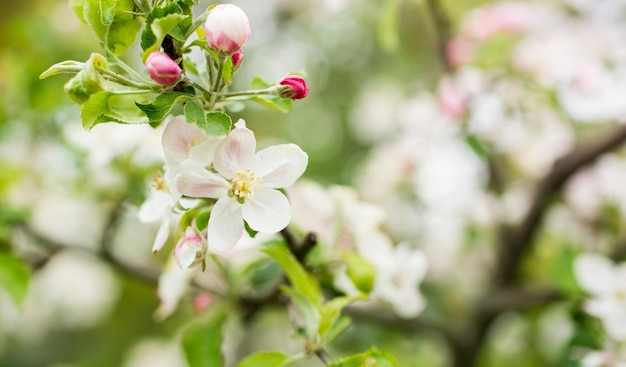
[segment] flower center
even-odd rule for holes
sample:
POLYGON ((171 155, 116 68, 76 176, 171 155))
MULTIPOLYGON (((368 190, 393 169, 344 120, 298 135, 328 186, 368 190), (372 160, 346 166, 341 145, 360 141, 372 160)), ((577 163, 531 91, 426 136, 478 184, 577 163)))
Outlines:
POLYGON ((252 198, 254 195, 254 190, 260 188, 262 180, 252 172, 248 168, 244 171, 237 171, 235 178, 231 181, 232 185, 231 193, 235 196, 241 201, 245 200, 245 198, 252 198))

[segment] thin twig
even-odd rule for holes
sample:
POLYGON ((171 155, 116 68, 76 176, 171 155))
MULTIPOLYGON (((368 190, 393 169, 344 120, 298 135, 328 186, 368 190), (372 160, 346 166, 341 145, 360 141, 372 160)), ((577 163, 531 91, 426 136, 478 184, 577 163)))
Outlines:
POLYGON ((316 356, 326 365, 332 364, 333 360, 325 349, 322 348, 315 351, 316 356))

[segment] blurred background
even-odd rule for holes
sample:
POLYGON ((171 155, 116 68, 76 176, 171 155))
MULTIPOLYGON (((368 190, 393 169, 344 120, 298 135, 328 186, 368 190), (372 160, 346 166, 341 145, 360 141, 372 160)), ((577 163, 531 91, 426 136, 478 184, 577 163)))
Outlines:
MULTIPOLYGON (((624 89, 624 55, 614 48, 626 31, 620 25, 624 11, 619 1, 576 1, 516 2, 511 28, 488 29, 491 23, 471 10, 492 2, 473 0, 441 0, 445 28, 427 0, 233 0, 250 18, 252 35, 233 89, 245 89, 254 75, 274 83, 292 71, 306 75, 311 94, 304 100, 294 102, 291 113, 283 114, 251 104, 238 113, 258 135, 261 146, 293 141, 310 155, 306 177, 323 184, 354 185, 365 199, 384 205, 389 217, 389 231, 396 242, 406 241, 427 251, 430 277, 423 290, 429 303, 426 313, 436 317, 459 316, 466 303, 485 285, 484 265, 492 260, 494 229, 501 221, 514 223, 525 210, 533 182, 547 172, 556 158, 568 150, 579 137, 594 136, 595 131, 624 117, 624 100, 611 97, 624 89), (504 167, 500 176, 490 175, 487 153, 504 167)), ((64 74, 39 81, 38 76, 52 64, 69 59, 83 61, 100 48, 88 28, 77 19, 66 0, 3 0, 0 5, 0 246, 9 247, 32 268, 31 283, 22 306, 17 307, 0 286, 0 367, 151 367, 184 366, 177 342, 182 328, 195 316, 190 298, 172 316, 160 321, 154 314, 159 305, 153 274, 163 266, 169 254, 152 255, 150 250, 157 226, 138 223, 137 207, 145 200, 150 182, 163 164, 159 128, 99 124, 89 133, 81 127, 79 108, 63 92, 64 74), (146 271, 140 275, 128 273, 114 259, 120 258, 146 271)), ((550 267, 569 261, 580 249, 601 249, 623 235, 624 190, 609 183, 626 176, 621 156, 616 153, 578 179, 550 217, 548 231, 538 240, 554 245, 539 253, 525 274, 531 283, 552 283, 575 294, 578 290, 569 269, 550 267)), ((507 313, 495 326, 484 366, 556 366, 576 327, 569 319, 569 303, 555 303, 529 314, 507 313)), ((402 366, 448 366, 450 350, 437 333, 364 320, 356 323, 332 346, 337 355, 360 352, 374 345, 395 355, 402 366)), ((298 348, 285 314, 269 308, 256 319, 249 334, 263 336, 234 347, 241 355, 270 344, 298 348)), ((138 45, 126 53, 125 59, 140 69, 138 45)), ((317 360, 301 366, 322 366, 317 360)), ((200 10, 211 4, 202 0, 200 10)))

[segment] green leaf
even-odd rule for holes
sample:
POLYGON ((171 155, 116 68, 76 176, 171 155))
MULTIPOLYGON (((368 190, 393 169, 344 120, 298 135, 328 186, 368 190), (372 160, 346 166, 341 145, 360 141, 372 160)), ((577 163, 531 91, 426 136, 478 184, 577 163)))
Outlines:
POLYGON ((142 59, 145 63, 145 61, 151 52, 158 51, 166 35, 172 31, 177 25, 189 18, 189 15, 177 14, 169 14, 161 18, 157 18, 152 21, 149 28, 147 27, 144 33, 147 36, 142 35, 142 47, 144 51, 142 59), (147 35, 146 33, 148 29, 152 30, 147 35))
POLYGON ((288 249, 283 240, 274 240, 264 244, 263 251, 276 260, 281 266, 294 288, 304 295, 316 305, 321 305, 323 301, 323 296, 318 282, 313 276, 307 273, 292 253, 288 249))
POLYGON ((86 23, 86 21, 84 17, 84 4, 86 0, 69 0, 69 4, 70 6, 76 14, 79 19, 84 23, 86 23))
POLYGON ((195 123, 201 125, 206 125, 206 120, 204 112, 202 108, 196 102, 190 101, 185 103, 184 110, 184 114, 188 123, 195 123))
MULTIPOLYGON (((343 309, 354 301, 366 299, 366 297, 359 295, 360 296, 346 297, 341 297, 335 298, 321 306, 321 318, 318 331, 319 335, 323 339, 327 336, 340 317, 343 309)), ((336 334, 332 337, 338 336, 336 334)))
POLYGON ((214 367, 223 365, 223 358, 221 353, 222 335, 222 329, 227 317, 228 313, 218 310, 209 321, 203 324, 193 326, 184 332, 182 339, 182 347, 189 367, 214 367))
POLYGON ((108 69, 108 64, 105 58, 101 55, 93 52, 87 62, 83 64, 82 69, 71 79, 65 84, 64 89, 67 95, 75 102, 81 104, 85 103, 93 94, 104 90, 104 80, 96 68, 108 69))
POLYGON ((328 367, 398 367, 398 363, 393 356, 385 352, 380 351, 374 347, 367 351, 367 352, 343 358, 328 365, 328 367))
POLYGON ((115 122, 129 124, 148 123, 149 121, 145 114, 137 107, 136 99, 150 95, 148 94, 141 95, 134 93, 113 92, 109 91, 101 91, 92 95, 81 107, 81 116, 83 127, 89 130, 98 123, 109 122, 115 122))
POLYGON ((247 279, 252 289, 258 292, 261 292, 269 290, 277 284, 281 278, 282 272, 280 267, 277 262, 270 258, 264 257, 246 266, 241 273, 243 278, 247 279))
POLYGON ((27 294, 28 287, 30 276, 30 271, 23 262, 8 251, 0 251, 0 283, 6 290, 16 304, 21 305, 27 294))
MULTIPOLYGON (((134 4, 132 0, 85 0, 83 3, 83 17, 94 33, 99 42, 105 50, 109 50, 116 55, 121 55, 132 45, 138 33, 142 23, 134 17, 134 4)), ((74 10, 80 9, 80 3, 74 3, 74 10)))
POLYGON ((218 136, 225 135, 229 133, 232 126, 232 122, 230 116, 222 112, 214 111, 206 114, 204 123, 199 123, 198 126, 202 129, 208 134, 218 136))
POLYGON ((227 57, 224 62, 224 64, 222 73, 222 77, 226 85, 230 84, 232 80, 234 67, 233 64, 232 59, 231 57, 227 57))
POLYGON ((40 74, 39 79, 44 79, 49 77, 55 75, 62 73, 77 73, 81 71, 84 67, 84 63, 71 60, 67 60, 53 65, 47 69, 47 70, 40 74))
POLYGON ((278 352, 257 352, 247 357, 238 364, 237 367, 278 367, 283 363, 288 360, 288 356, 278 352))
POLYGON ((247 222, 248 221, 244 221, 244 228, 247 233, 251 238, 255 238, 258 233, 259 232, 251 228, 247 222))
POLYGON ((358 290, 365 293, 369 293, 373 288, 375 280, 376 269, 371 263, 361 257, 355 252, 346 251, 342 253, 342 257, 347 266, 347 274, 358 290))
POLYGON ((176 104, 190 100, 193 96, 185 93, 173 92, 167 92, 159 95, 150 103, 136 103, 137 107, 143 111, 148 118, 150 122, 160 123, 173 108, 176 104))
MULTIPOLYGON (((291 99, 287 98, 283 98, 279 96, 253 96, 251 99, 267 107, 271 108, 280 112, 287 113, 291 108, 291 99)), ((261 79, 257 77, 255 77, 252 82, 251 89, 265 89, 271 86, 261 79)))
POLYGON ((342 333, 350 326, 352 321, 350 317, 344 315, 340 315, 338 319, 335 321, 330 329, 326 334, 324 338, 325 343, 328 343, 332 341, 342 333))
POLYGON ((316 304, 311 301, 303 292, 293 288, 283 286, 280 290, 289 297, 302 319, 304 335, 309 342, 310 343, 314 344, 319 341, 318 332, 321 318, 319 310, 316 304))

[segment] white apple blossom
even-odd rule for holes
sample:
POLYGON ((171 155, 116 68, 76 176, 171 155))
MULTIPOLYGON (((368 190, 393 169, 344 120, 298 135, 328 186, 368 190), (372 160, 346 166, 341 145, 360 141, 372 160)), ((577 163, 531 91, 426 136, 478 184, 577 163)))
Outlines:
POLYGON ((192 161, 183 162, 180 173, 176 179, 176 188, 184 195, 192 197, 217 199, 208 222, 208 242, 210 250, 219 253, 227 251, 234 247, 244 232, 244 219, 255 232, 274 233, 284 229, 291 220, 289 200, 278 189, 290 186, 303 174, 308 162, 308 156, 296 144, 285 144, 268 147, 256 153, 256 140, 253 132, 246 127, 244 121, 240 120, 232 131, 216 148, 213 162, 214 172, 192 161))
POLYGON ((580 285, 591 297, 585 304, 585 308, 588 313, 599 318, 602 322, 609 337, 618 341, 626 341, 626 264, 615 265, 607 258, 597 253, 583 253, 576 258, 574 264, 574 273, 580 285))
POLYGON ((163 132, 162 141, 163 151, 166 164, 164 168, 165 174, 156 176, 147 200, 141 206, 138 214, 141 221, 145 223, 161 222, 160 226, 153 245, 153 252, 159 251, 168 238, 173 208, 181 198, 181 194, 176 190, 173 184, 174 178, 179 172, 181 164, 186 161, 191 161, 204 167, 212 163, 214 149, 222 138, 210 136, 193 124, 187 123, 184 116, 179 116, 170 120, 163 132))

